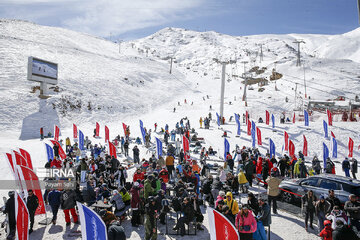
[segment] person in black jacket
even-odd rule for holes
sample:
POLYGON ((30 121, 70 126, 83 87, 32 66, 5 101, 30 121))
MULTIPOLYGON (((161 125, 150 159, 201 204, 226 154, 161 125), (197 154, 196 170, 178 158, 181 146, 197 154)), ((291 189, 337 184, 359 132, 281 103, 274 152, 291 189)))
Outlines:
POLYGON ((230 210, 229 206, 225 205, 223 206, 222 207, 222 213, 234 226, 235 224, 235 217, 230 210))
POLYGON ((56 144, 54 144, 53 148, 54 152, 54 156, 58 158, 59 156, 59 146, 56 144))
POLYGON ((344 224, 342 220, 337 220, 336 223, 336 227, 332 233, 332 239, 335 240, 359 240, 359 239, 355 233, 352 229, 352 228, 345 225, 344 224))
POLYGON ((253 173, 254 175, 256 168, 256 164, 255 166, 253 162, 250 158, 246 164, 244 168, 246 179, 248 180, 250 187, 252 187, 253 173))
POLYGON ((154 197, 150 196, 148 199, 149 204, 148 202, 145 206, 145 212, 146 216, 145 221, 145 240, 150 240, 150 239, 154 240, 157 239, 157 231, 156 220, 157 216, 156 211, 156 202, 154 197))
POLYGON ((121 225, 119 221, 115 220, 112 220, 109 226, 108 231, 108 240, 126 240, 126 236, 124 230, 124 229, 121 225))
POLYGON ((187 197, 183 199, 182 210, 183 216, 179 218, 179 219, 176 225, 173 229, 173 230, 177 230, 180 229, 180 235, 183 236, 185 235, 185 223, 188 224, 194 219, 194 210, 193 206, 192 206, 189 198, 187 197))
POLYGON ((305 228, 307 232, 308 226, 308 221, 310 217, 310 228, 313 229, 314 229, 312 224, 313 222, 313 218, 315 210, 315 204, 317 200, 315 195, 314 195, 312 190, 309 190, 307 193, 302 196, 302 207, 305 214, 305 228))
POLYGON ((250 192, 249 194, 248 192, 248 199, 247 204, 249 209, 253 212, 255 216, 257 216, 260 210, 260 208, 257 200, 254 194, 250 192))
POLYGON ((69 226, 71 224, 70 213, 72 214, 73 220, 75 224, 79 224, 78 220, 78 216, 76 213, 75 209, 77 197, 75 191, 73 190, 69 190, 67 189, 66 191, 62 192, 61 199, 61 206, 64 212, 65 216, 65 221, 67 226, 69 226))
POLYGON ((134 162, 135 164, 139 164, 140 162, 139 154, 140 154, 139 148, 135 145, 133 149, 133 154, 134 162))
POLYGON ((27 202, 27 206, 29 213, 30 221, 30 225, 29 234, 31 234, 33 232, 34 218, 36 210, 39 204, 39 202, 38 198, 33 192, 33 190, 29 189, 28 192, 27 202))
POLYGON ((257 220, 261 221, 263 224, 263 226, 270 226, 271 222, 271 217, 270 208, 269 206, 264 199, 260 198, 258 202, 260 207, 260 211, 258 215, 256 216, 257 220))
POLYGON ((9 231, 10 229, 7 239, 12 239, 15 237, 16 233, 16 227, 15 208, 15 200, 14 196, 15 192, 13 191, 9 191, 8 196, 9 194, 9 198, 6 202, 5 206, 4 213, 8 215, 9 231))
POLYGON ((339 206, 340 210, 342 208, 340 200, 336 197, 335 198, 335 193, 333 189, 332 189, 328 191, 329 194, 327 198, 326 199, 331 205, 331 209, 335 208, 333 207, 335 206, 339 206))

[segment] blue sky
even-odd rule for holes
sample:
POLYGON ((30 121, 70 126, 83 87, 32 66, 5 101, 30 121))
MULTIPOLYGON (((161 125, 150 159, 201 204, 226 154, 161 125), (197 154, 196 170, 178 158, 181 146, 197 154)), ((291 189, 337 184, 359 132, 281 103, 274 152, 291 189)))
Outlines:
POLYGON ((112 35, 112 40, 120 38, 125 40, 143 37, 151 34, 165 27, 178 27, 201 31, 209 30, 232 35, 246 35, 270 33, 278 34, 293 33, 306 33, 335 34, 347 32, 359 27, 359 21, 357 5, 357 0, 130 0, 4 0, 0 0, 0 18, 12 18, 28 20, 42 25, 57 26, 108 38, 112 35))

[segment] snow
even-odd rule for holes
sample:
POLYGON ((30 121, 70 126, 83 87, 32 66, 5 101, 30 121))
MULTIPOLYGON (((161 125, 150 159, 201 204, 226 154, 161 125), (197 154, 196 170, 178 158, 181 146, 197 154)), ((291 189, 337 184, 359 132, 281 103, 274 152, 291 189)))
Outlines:
MULTIPOLYGON (((224 140, 221 136, 225 129, 228 133, 231 150, 237 145, 251 146, 251 137, 246 135, 246 126, 241 121, 242 136, 236 139, 236 126, 234 120, 230 123, 228 118, 238 112, 241 116, 247 110, 255 123, 260 116, 265 120, 265 111, 275 114, 276 122, 275 130, 265 124, 255 124, 261 129, 263 146, 258 147, 263 154, 268 150, 269 137, 275 142, 277 155, 282 155, 283 131, 287 131, 296 148, 296 152, 302 149, 303 134, 307 137, 309 156, 318 155, 322 160, 322 142, 330 146, 330 140, 324 138, 322 120, 327 118, 325 113, 314 113, 310 119, 310 126, 306 128, 301 120, 302 111, 296 111, 297 119, 295 124, 278 124, 281 111, 291 118, 295 109, 301 109, 308 101, 304 96, 304 68, 296 67, 296 46, 292 41, 302 38, 306 43, 302 45, 302 57, 305 61, 307 95, 314 99, 323 101, 336 98, 339 94, 352 99, 360 90, 360 68, 357 39, 360 29, 341 35, 305 35, 293 34, 283 35, 229 36, 213 32, 198 32, 175 28, 166 28, 146 38, 122 43, 119 55, 119 45, 93 36, 59 28, 41 26, 27 22, 2 19, 0 23, 0 71, 0 94, 1 98, 0 117, 0 152, 4 153, 20 147, 30 152, 35 168, 44 166, 47 159, 44 144, 39 138, 26 140, 18 140, 24 136, 36 137, 36 133, 42 125, 52 129, 54 123, 59 123, 62 140, 71 135, 73 122, 94 143, 104 144, 104 125, 109 127, 111 140, 118 134, 123 136, 122 121, 130 126, 131 136, 140 136, 139 119, 143 120, 145 128, 152 129, 155 122, 162 128, 167 122, 171 130, 181 118, 187 116, 200 137, 205 137, 206 147, 212 146, 222 157, 224 140), (60 92, 52 91, 49 99, 41 100, 37 97, 40 92, 30 93, 31 87, 37 84, 27 80, 27 56, 32 56, 58 63, 60 92), (247 107, 241 99, 244 88, 241 78, 233 76, 243 74, 243 61, 248 61, 246 69, 256 66, 266 67, 265 72, 255 77, 269 77, 276 61, 276 71, 284 75, 276 82, 277 92, 273 81, 264 87, 265 91, 259 93, 257 85, 251 85, 255 90, 248 90, 247 107), (221 65, 215 62, 213 58, 225 61, 237 59, 237 63, 227 66, 224 115, 227 123, 219 129, 213 120, 210 130, 199 129, 199 118, 207 116, 210 111, 214 119, 219 108, 221 65), (100 125, 100 139, 92 138, 96 120, 100 125), (259 43, 263 44, 264 60, 259 63, 259 43), (170 56, 174 56, 173 74, 169 74, 170 56), (294 90, 297 82, 296 104, 294 90), (46 111, 39 113, 39 105, 46 111), (214 110, 209 110, 210 104, 214 110)), ((328 127, 336 136, 338 144, 337 174, 343 175, 340 162, 347 156, 348 136, 355 140, 354 157, 359 158, 359 122, 340 122, 342 116, 334 116, 334 126, 328 127)), ((315 235, 304 231, 302 220, 281 210, 279 216, 273 216, 271 229, 274 239, 316 239, 315 235)), ((31 239, 53 239, 58 238, 71 239, 65 226, 63 214, 60 210, 58 218, 59 226, 41 226, 36 223, 31 239)), ((132 239, 143 239, 143 227, 133 232, 128 220, 124 226, 127 234, 132 239)), ((12 180, 10 170, 5 164, 0 170, 1 180, 12 180)), ((204 224, 206 229, 204 233, 199 232, 197 237, 208 239, 208 225, 206 214, 204 224)), ((141 146, 140 157, 148 158, 151 153, 141 146)), ((8 191, 2 190, 0 195, 5 196, 8 191)), ((123 163, 125 158, 120 154, 123 163)), ((36 221, 45 216, 39 216, 36 221)), ((181 239, 193 238, 188 236, 181 239)))

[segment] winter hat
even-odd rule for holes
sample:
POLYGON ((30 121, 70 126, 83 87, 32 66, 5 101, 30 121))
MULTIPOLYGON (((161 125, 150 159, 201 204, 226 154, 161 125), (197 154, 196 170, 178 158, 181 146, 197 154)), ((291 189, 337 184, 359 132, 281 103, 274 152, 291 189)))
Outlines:
POLYGON ((320 197, 320 200, 325 200, 325 198, 322 194, 320 197))

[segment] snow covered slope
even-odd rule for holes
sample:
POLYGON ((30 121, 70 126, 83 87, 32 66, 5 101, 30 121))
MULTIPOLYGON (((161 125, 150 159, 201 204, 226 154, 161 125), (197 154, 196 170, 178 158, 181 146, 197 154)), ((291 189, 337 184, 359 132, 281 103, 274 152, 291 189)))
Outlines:
POLYGON ((59 67, 59 91, 52 91, 52 97, 46 101, 51 107, 55 107, 60 117, 60 123, 68 126, 74 122, 94 122, 106 116, 113 119, 129 113, 149 111, 155 104, 162 103, 170 99, 179 92, 186 83, 183 75, 176 71, 170 76, 169 71, 169 66, 150 59, 137 56, 129 56, 119 53, 119 45, 103 39, 64 29, 37 25, 29 22, 2 19, 0 23, 0 92, 1 100, 0 115, 1 129, 18 128, 22 125, 22 119, 39 110, 39 91, 30 94, 31 88, 40 84, 27 80, 27 60, 29 55, 57 63, 59 67))

